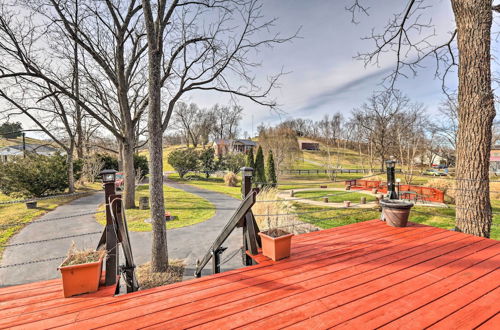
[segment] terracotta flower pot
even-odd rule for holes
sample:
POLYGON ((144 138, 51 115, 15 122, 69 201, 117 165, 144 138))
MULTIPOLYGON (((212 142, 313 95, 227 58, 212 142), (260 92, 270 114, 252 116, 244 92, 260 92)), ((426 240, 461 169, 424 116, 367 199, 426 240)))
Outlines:
POLYGON ((291 238, 294 235, 283 231, 284 235, 277 237, 268 236, 267 232, 260 232, 258 233, 261 238, 262 244, 262 251, 263 255, 268 257, 275 261, 283 259, 289 257, 291 252, 291 238))
MULTIPOLYGON (((102 271, 103 255, 97 262, 57 267, 61 272, 63 284, 64 297, 68 298, 69 297, 80 294, 94 292, 98 290, 100 277, 102 271)), ((61 265, 67 260, 66 259, 61 265)))
POLYGON ((391 226, 396 227, 406 227, 411 208, 413 207, 413 203, 406 202, 397 200, 381 200, 380 202, 386 223, 391 226))

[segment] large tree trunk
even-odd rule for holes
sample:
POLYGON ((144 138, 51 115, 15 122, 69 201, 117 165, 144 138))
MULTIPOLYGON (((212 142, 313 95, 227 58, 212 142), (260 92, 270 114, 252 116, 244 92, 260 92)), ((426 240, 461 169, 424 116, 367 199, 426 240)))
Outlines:
MULTIPOLYGON (((150 182, 149 182, 151 206, 151 218, 153 227, 151 269, 154 272, 165 272, 168 268, 168 255, 165 216, 163 185, 162 138, 163 133, 162 124, 161 101, 161 72, 162 50, 163 46, 162 41, 163 35, 159 35, 161 31, 160 27, 162 23, 154 22, 150 3, 146 0, 142 0, 146 25, 148 44, 148 73, 149 113, 148 120, 149 142, 149 150, 150 182)), ((159 5, 157 20, 161 22, 163 18, 163 11, 159 8, 164 8, 165 2, 159 5)))
POLYGON ((134 146, 132 141, 124 141, 122 145, 123 166, 124 174, 124 204, 126 209, 135 208, 135 180, 134 157, 134 146))
POLYGON ((73 156, 74 148, 73 143, 70 144, 72 144, 68 150, 67 149, 67 153, 66 158, 68 167, 67 171, 68 181, 68 187, 69 193, 74 193, 75 191, 74 169, 73 160, 73 156))
POLYGON ((458 189, 456 199, 457 208, 456 213, 456 230, 483 237, 489 237, 492 218, 489 188, 489 161, 492 132, 491 134, 492 121, 495 115, 493 95, 491 85, 491 76, 490 39, 492 19, 492 0, 451 0, 457 27, 459 58, 459 123, 457 147, 457 163, 456 172, 458 189))

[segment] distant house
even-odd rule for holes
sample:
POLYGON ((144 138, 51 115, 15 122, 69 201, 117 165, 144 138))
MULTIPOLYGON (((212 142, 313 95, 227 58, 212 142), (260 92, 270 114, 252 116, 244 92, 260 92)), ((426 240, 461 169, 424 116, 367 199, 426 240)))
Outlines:
POLYGON ((497 140, 492 147, 490 153, 490 171, 497 173, 499 173, 500 171, 500 140, 497 140))
MULTIPOLYGON (((59 151, 59 150, 49 145, 43 144, 26 144, 25 147, 26 153, 35 153, 41 155, 49 156, 53 155, 59 151)), ((23 156, 24 151, 23 150, 23 144, 13 145, 0 148, 0 161, 7 161, 10 157, 19 156, 23 156)))
POLYGON ((414 162, 417 164, 425 165, 429 166, 448 165, 449 165, 450 161, 446 156, 439 153, 440 154, 433 152, 426 152, 426 153, 419 155, 414 158, 414 162))
POLYGON ((316 151, 320 150, 320 144, 317 142, 313 140, 303 138, 299 138, 298 141, 300 149, 303 150, 316 151))
POLYGON ((245 139, 218 139, 214 141, 214 148, 218 156, 222 156, 231 153, 247 153, 251 149, 255 148, 257 145, 257 143, 251 140, 245 139))

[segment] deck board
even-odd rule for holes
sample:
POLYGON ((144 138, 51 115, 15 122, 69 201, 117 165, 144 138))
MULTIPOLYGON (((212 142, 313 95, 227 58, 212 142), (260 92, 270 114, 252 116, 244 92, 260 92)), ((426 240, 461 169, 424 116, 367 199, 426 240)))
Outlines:
POLYGON ((485 329, 500 328, 500 308, 496 302, 500 300, 500 242, 427 226, 413 224, 406 228, 392 228, 377 220, 373 220, 296 236, 292 239, 292 257, 275 263, 261 255, 253 257, 260 264, 228 272, 116 297, 110 295, 110 289, 72 298, 62 298, 60 281, 56 280, 0 289, 0 328, 40 329, 58 327, 72 329, 104 327, 117 329, 146 327, 162 329, 190 328, 223 329, 236 327, 255 328, 319 328, 336 327, 353 329, 380 327, 395 328, 431 326, 437 328, 468 328, 480 326, 485 329))

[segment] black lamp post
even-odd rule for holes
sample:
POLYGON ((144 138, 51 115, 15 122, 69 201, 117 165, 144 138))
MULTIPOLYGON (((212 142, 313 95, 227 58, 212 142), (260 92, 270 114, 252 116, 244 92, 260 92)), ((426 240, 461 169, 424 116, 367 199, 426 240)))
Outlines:
POLYGON ((116 249, 117 243, 117 238, 111 212, 111 200, 116 198, 115 182, 117 170, 112 169, 105 169, 100 172, 101 175, 105 193, 106 233, 106 249, 108 252, 108 257, 106 260, 106 272, 105 285, 114 285, 116 282, 116 278, 118 270, 118 257, 116 249))
POLYGON ((392 160, 387 160, 386 162, 388 191, 388 195, 390 200, 398 199, 398 194, 396 193, 395 174, 395 167, 396 161, 392 160))

